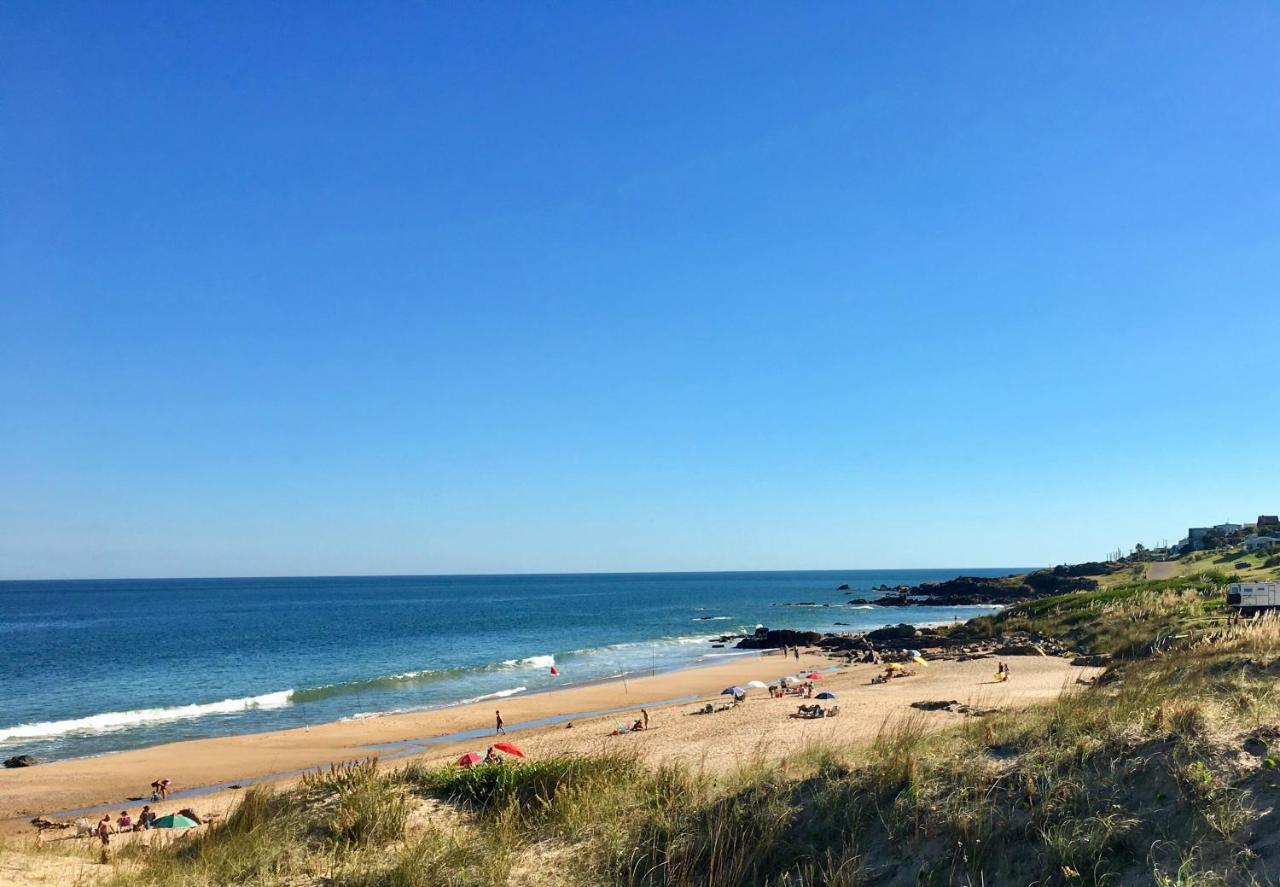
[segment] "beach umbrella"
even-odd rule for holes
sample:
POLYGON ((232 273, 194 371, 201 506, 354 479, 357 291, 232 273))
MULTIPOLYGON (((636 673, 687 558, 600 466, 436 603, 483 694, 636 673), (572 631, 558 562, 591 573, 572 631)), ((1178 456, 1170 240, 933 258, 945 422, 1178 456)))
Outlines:
POLYGON ((782 678, 782 683, 789 684, 802 683, 805 679, 800 676, 790 675, 782 678))
POLYGON ((173 813, 158 818, 152 822, 151 827, 156 828, 184 829, 194 827, 198 824, 189 818, 178 813, 173 813))
POLYGON ((894 671, 899 670, 903 670, 904 666, 898 663, 889 663, 885 666, 887 670, 894 671))
POLYGON ((720 695, 740 695, 745 693, 744 689, 740 687, 730 687, 723 690, 720 695))
POLYGON ((519 747, 510 742, 505 741, 503 742, 495 743, 493 747, 498 750, 524 759, 525 755, 519 747))
POLYGON ((745 686, 748 688, 763 689, 767 689, 767 685, 763 682, 758 680, 753 680, 748 682, 745 686))
POLYGON ((815 672, 811 672, 806 676, 808 680, 820 680, 825 679, 823 675, 815 672))
POLYGON ((837 698, 835 694, 830 692, 822 692, 824 693, 817 694, 816 698, 821 699, 835 699, 837 698))
POLYGON ((456 766, 468 768, 480 763, 484 760, 482 756, 474 752, 469 752, 460 757, 456 762, 456 766))

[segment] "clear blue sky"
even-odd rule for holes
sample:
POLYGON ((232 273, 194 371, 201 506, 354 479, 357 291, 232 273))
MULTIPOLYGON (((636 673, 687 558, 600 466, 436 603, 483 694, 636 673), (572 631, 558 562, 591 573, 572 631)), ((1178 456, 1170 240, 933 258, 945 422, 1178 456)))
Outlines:
POLYGON ((4 3, 0 8, 0 577, 124 576, 1018 565, 1095 558, 1116 547, 1180 537, 1188 525, 1280 512, 1280 14, 1276 3, 779 3, 4 3))

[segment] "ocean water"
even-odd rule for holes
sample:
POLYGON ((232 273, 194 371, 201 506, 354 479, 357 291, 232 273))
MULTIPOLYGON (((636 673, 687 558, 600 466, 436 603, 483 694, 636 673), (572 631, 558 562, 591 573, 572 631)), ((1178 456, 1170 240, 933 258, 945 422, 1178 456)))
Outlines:
POLYGON ((481 576, 363 577, 0 582, 0 756, 28 753, 46 760, 97 754, 184 739, 262 731, 482 700, 494 700, 621 675, 639 675, 744 655, 717 637, 766 627, 856 632, 902 621, 937 624, 991 611, 981 607, 880 608, 869 604, 877 585, 913 584, 964 575, 1004 575, 1020 568, 1001 569, 481 576), (854 595, 835 590, 848 582, 854 595))

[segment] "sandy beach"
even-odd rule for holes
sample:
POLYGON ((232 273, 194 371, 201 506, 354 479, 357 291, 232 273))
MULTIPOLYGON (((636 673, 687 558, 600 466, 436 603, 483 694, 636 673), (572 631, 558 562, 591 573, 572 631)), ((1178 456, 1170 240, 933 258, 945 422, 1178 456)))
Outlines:
MULTIPOLYGON (((532 757, 626 749, 655 762, 674 757, 720 770, 759 756, 777 758, 818 738, 852 743, 872 737, 887 719, 909 712, 912 701, 953 700, 990 708, 1026 704, 1050 698, 1092 672, 1052 657, 1011 657, 1013 679, 1005 685, 993 682, 994 660, 934 661, 911 677, 876 686, 868 682, 879 669, 871 665, 836 666, 825 655, 805 654, 800 661, 771 654, 647 677, 574 687, 558 691, 442 709, 325 724, 302 729, 176 743, 98 757, 49 763, 26 769, 0 771, 0 830, 32 834, 28 821, 33 815, 57 816, 86 808, 137 809, 153 778, 171 778, 175 795, 156 806, 162 813, 189 805, 202 812, 224 809, 242 790, 228 787, 260 780, 286 782, 303 769, 375 756, 383 759, 445 761, 471 750, 483 752, 492 739, 495 707, 501 709, 511 737, 532 757), (824 672, 823 689, 837 694, 840 714, 834 719, 805 721, 787 718, 802 699, 770 699, 764 691, 753 690, 746 705, 710 715, 691 715, 707 701, 724 702, 720 690, 755 678, 768 682, 801 670, 824 672), (644 706, 650 712, 651 731, 623 736, 608 735, 624 714, 583 714, 644 706), (480 730, 475 738, 455 735, 480 730)), ((924 715, 937 726, 957 721, 961 715, 940 711, 924 715)))

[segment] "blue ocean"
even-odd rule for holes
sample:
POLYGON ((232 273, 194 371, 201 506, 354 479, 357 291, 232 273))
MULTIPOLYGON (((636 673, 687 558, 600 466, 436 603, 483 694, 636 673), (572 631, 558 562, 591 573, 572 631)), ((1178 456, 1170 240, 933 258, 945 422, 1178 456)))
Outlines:
POLYGON ((990 611, 980 607, 881 608, 869 604, 879 585, 913 584, 964 575, 1003 575, 1021 568, 930 570, 65 581, 0 583, 0 755, 31 754, 46 760, 91 755, 185 739, 270 730, 525 694, 579 683, 710 663, 745 654, 718 640, 723 635, 754 631, 756 626, 854 632, 902 621, 939 624, 990 611))

